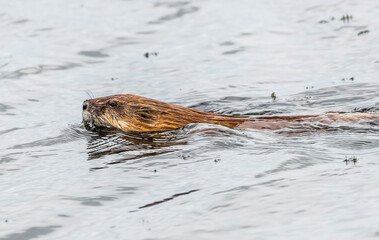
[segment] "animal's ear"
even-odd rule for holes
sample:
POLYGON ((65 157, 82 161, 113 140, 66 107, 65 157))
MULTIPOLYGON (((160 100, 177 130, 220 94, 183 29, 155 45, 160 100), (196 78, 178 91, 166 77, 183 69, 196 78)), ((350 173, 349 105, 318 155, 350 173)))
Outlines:
POLYGON ((159 117, 159 111, 150 107, 145 107, 145 106, 143 107, 135 107, 134 110, 133 108, 136 119, 147 124, 153 124, 157 122, 159 117))

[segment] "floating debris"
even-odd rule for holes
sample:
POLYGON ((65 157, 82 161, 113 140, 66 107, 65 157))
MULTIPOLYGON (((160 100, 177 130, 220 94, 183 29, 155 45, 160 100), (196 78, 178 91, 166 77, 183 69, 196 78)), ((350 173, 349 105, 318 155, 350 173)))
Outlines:
POLYGON ((357 35, 359 36, 365 34, 367 34, 371 31, 367 30, 362 30, 364 31, 360 31, 357 35))
POLYGON ((277 97, 275 93, 276 92, 272 92, 271 97, 273 101, 275 101, 277 97))
POLYGON ((178 156, 180 157, 184 160, 185 160, 191 157, 191 155, 187 154, 182 154, 178 156))
POLYGON ((324 24, 329 22, 325 20, 321 20, 320 22, 319 20, 319 24, 324 24))
POLYGON ((347 22, 352 21, 353 17, 354 16, 350 15, 346 14, 347 15, 343 15, 340 20, 344 22, 345 23, 349 23, 347 22))
POLYGON ((158 56, 159 53, 157 52, 150 52, 152 53, 147 52, 143 55, 147 58, 149 58, 151 56, 158 56))
POLYGON ((221 161, 221 158, 218 158, 214 159, 214 162, 217 163, 221 161))
POLYGON ((355 156, 349 157, 349 159, 346 155, 345 157, 346 158, 342 161, 346 163, 346 165, 351 164, 356 165, 356 164, 358 160, 355 156))
POLYGON ((307 86, 306 89, 313 89, 315 87, 313 86, 307 86))
POLYGON ((349 80, 353 82, 354 81, 354 77, 349 77, 351 78, 342 78, 341 81, 348 81, 349 80))

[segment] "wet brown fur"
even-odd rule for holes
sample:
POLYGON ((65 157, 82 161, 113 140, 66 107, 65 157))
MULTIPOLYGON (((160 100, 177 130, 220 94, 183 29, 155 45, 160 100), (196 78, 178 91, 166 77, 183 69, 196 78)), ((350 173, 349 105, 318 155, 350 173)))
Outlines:
POLYGON ((230 116, 206 112, 188 108, 155 100, 135 95, 125 94, 86 100, 83 104, 83 118, 85 126, 93 129, 98 128, 118 129, 127 132, 165 131, 177 129, 185 126, 190 123, 208 123, 221 125, 232 128, 274 129, 284 128, 305 122, 318 122, 328 124, 337 121, 358 121, 362 119, 373 119, 379 117, 375 114, 371 113, 347 113, 329 112, 324 114, 318 115, 257 117, 253 118, 245 116, 241 117, 230 116))

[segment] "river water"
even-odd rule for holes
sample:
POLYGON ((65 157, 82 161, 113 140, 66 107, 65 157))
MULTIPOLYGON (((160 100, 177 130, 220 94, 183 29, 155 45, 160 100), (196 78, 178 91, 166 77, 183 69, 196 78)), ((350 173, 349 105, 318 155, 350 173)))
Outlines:
POLYGON ((314 114, 329 111, 379 110, 379 1, 337 0, 299 1, 225 1, 126 1, 0 0, 0 240, 52 239, 333 239, 379 239, 379 121, 340 124, 332 129, 308 132, 292 130, 279 132, 248 130, 235 130, 208 124, 192 124, 176 131, 153 134, 101 134, 86 131, 81 123, 82 103, 85 99, 123 93, 135 94, 202 110, 233 115, 283 115, 314 114))

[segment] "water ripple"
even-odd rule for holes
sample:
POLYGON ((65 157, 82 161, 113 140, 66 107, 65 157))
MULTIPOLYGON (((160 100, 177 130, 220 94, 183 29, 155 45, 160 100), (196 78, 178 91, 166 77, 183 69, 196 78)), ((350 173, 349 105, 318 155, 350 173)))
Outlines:
POLYGON ((22 240, 33 239, 45 235, 49 234, 53 232, 58 228, 62 227, 63 226, 55 225, 50 225, 52 226, 40 227, 31 227, 27 229, 20 233, 16 233, 10 234, 2 238, 0 238, 0 240, 22 240))
POLYGON ((154 21, 150 21, 149 24, 159 24, 180 18, 188 14, 196 13, 199 9, 199 7, 193 6, 188 6, 188 2, 172 2, 174 3, 166 2, 159 2, 155 4, 155 7, 165 6, 169 8, 177 8, 177 9, 175 13, 165 15, 154 21))
POLYGON ((36 67, 31 67, 19 69, 10 73, 6 74, 1 78, 6 79, 19 79, 25 76, 30 75, 37 74, 41 74, 46 71, 69 70, 68 69, 76 68, 82 65, 75 63, 68 63, 64 65, 39 65, 36 67))

